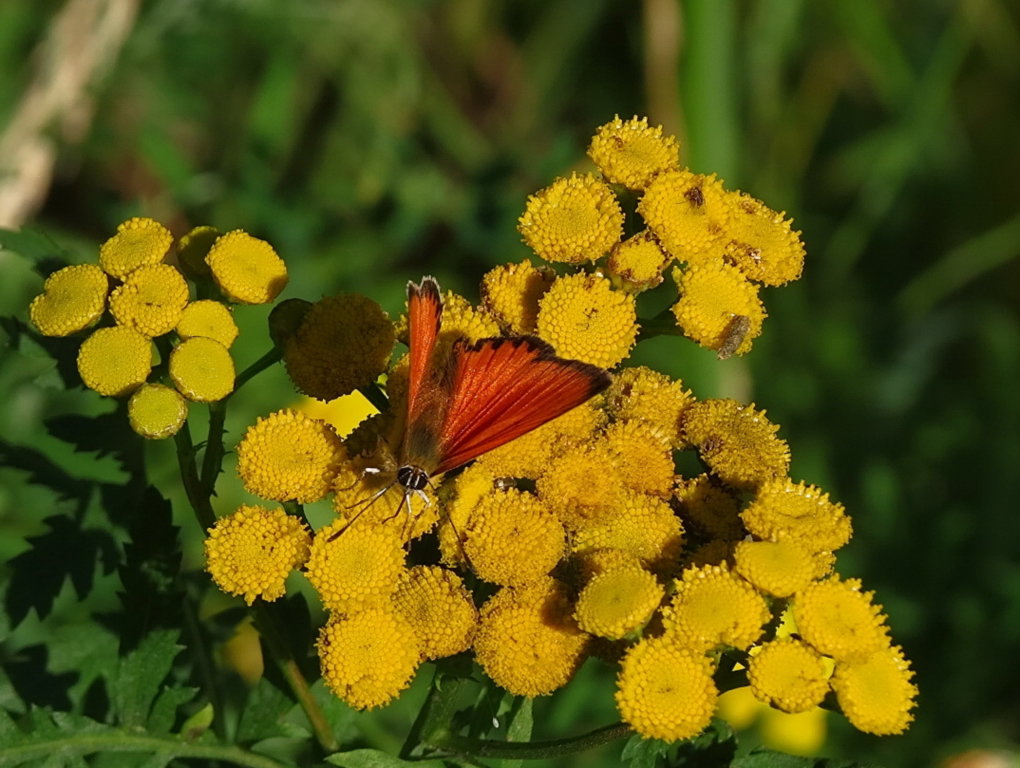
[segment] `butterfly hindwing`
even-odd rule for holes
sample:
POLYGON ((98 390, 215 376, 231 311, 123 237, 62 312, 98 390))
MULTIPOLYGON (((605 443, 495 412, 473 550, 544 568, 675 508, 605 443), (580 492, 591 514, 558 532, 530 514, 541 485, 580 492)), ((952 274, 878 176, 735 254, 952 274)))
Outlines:
POLYGON ((460 340, 454 347, 446 382, 449 398, 441 429, 438 473, 455 468, 567 412, 608 387, 611 378, 605 370, 585 363, 556 357, 551 347, 536 337, 525 337, 483 339, 473 344, 460 340))

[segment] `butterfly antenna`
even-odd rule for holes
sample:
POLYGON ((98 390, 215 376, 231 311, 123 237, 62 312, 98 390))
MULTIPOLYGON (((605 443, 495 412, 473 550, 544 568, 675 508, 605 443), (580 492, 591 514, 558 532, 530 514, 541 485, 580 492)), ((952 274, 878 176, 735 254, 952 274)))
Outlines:
POLYGON ((345 507, 346 510, 358 510, 344 527, 332 534, 326 541, 331 542, 337 538, 353 525, 367 509, 392 488, 396 481, 394 481, 377 491, 371 496, 366 499, 362 499, 354 504, 345 507))

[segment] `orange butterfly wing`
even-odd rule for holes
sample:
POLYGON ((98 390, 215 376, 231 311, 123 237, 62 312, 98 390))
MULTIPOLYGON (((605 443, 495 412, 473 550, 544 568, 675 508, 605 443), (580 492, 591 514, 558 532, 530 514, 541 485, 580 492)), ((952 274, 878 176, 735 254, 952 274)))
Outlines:
POLYGON ((437 281, 432 277, 424 277, 420 284, 408 283, 409 374, 407 400, 409 422, 421 412, 423 403, 422 392, 422 384, 426 379, 440 329, 442 314, 442 302, 437 281))
POLYGON ((526 336, 513 338, 487 338, 472 344, 463 340, 457 342, 454 348, 446 383, 449 398, 440 433, 437 474, 451 470, 544 424, 574 408, 609 386, 610 376, 605 370, 585 363, 556 357, 552 347, 536 337, 526 336))

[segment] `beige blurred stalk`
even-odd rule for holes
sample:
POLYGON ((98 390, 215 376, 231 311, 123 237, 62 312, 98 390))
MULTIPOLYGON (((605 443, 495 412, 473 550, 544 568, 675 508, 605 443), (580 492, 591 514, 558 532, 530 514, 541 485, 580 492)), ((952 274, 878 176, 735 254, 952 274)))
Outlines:
POLYGON ((60 147, 81 142, 87 135, 92 122, 94 104, 93 93, 119 55, 137 17, 139 0, 69 0, 54 18, 29 63, 33 71, 21 99, 14 107, 11 118, 0 134, 0 228, 18 228, 39 210, 50 188, 60 147))

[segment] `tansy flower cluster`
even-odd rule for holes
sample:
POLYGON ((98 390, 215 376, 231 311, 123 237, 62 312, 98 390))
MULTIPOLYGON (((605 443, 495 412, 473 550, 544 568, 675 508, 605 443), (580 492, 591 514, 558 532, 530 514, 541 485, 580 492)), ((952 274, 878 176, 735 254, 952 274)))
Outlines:
POLYGON ((196 228, 176 242, 166 227, 149 218, 134 218, 120 224, 115 235, 100 245, 98 263, 67 266, 52 273, 29 307, 30 320, 46 336, 83 336, 76 363, 83 383, 103 396, 128 397, 129 425, 144 438, 172 437, 185 422, 189 402, 213 402, 225 398, 234 388, 235 368, 229 349, 238 335, 230 304, 271 302, 287 283, 286 266, 269 244, 239 230, 223 234, 210 227, 196 228), (217 288, 222 299, 194 298, 198 295, 211 295, 217 288))
POLYGON ((738 676, 764 704, 796 713, 833 701, 857 728, 875 734, 900 733, 910 724, 916 691, 904 652, 892 642, 883 609, 859 581, 838 575, 833 554, 851 540, 852 522, 842 506, 817 487, 790 477, 790 448, 761 408, 725 399, 699 399, 679 381, 647 367, 626 364, 639 335, 635 295, 657 284, 670 264, 681 293, 671 312, 686 336, 723 354, 744 354, 761 329, 760 285, 779 285, 799 276, 805 252, 789 221, 752 198, 680 166, 677 142, 637 118, 600 127, 588 150, 601 174, 573 175, 532 196, 519 223, 526 242, 547 264, 520 263, 497 266, 482 277, 478 304, 450 292, 444 295, 439 354, 457 339, 535 334, 564 356, 612 370, 608 391, 445 476, 431 478, 427 502, 392 483, 405 421, 409 362, 394 346, 408 327, 364 296, 344 295, 308 302, 285 302, 274 309, 273 334, 297 390, 323 400, 384 385, 390 405, 344 437, 323 421, 286 408, 251 424, 237 445, 238 476, 248 492, 289 509, 246 506, 218 520, 206 543, 208 569, 220 588, 248 600, 279 598, 292 571, 301 570, 329 615, 316 644, 324 682, 342 700, 359 709, 383 706, 404 691, 423 662, 469 652, 487 677, 512 694, 535 698, 565 686, 586 658, 615 668, 615 702, 623 720, 642 736, 672 741, 693 737, 708 727, 721 692, 738 676), (333 521, 310 534, 295 505, 328 499, 337 513, 333 521), (637 194, 644 228, 629 237, 617 187, 637 194), (695 454, 703 473, 680 476, 676 468, 683 452, 695 454))

